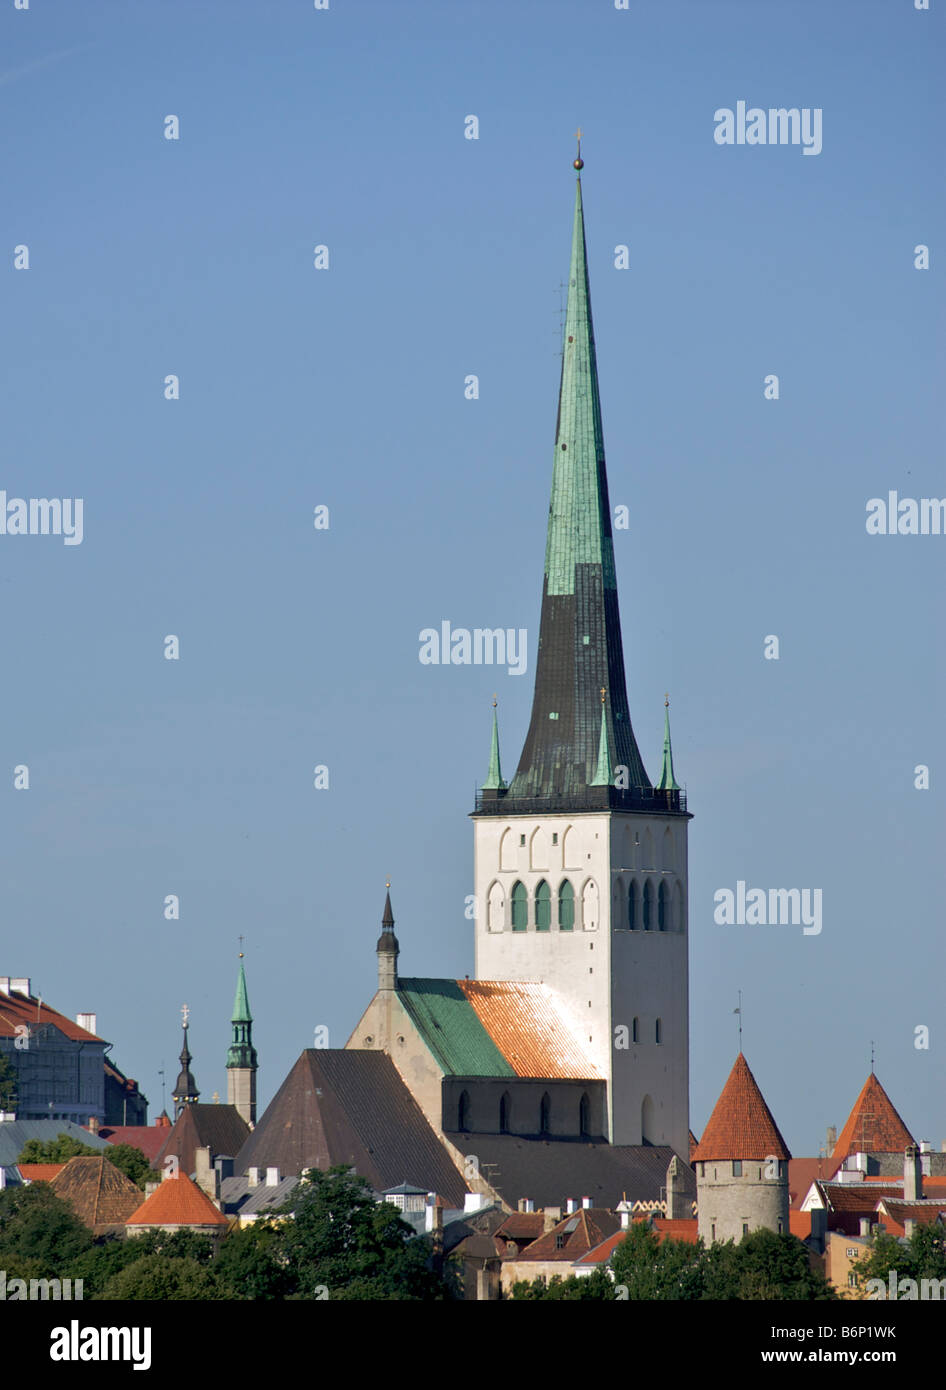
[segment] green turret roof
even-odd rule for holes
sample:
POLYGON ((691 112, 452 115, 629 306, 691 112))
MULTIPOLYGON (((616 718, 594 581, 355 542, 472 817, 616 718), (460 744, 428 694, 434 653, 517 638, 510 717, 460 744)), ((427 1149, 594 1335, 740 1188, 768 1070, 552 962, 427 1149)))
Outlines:
POLYGON ((656 785, 657 789, 662 791, 679 790, 679 786, 674 776, 669 719, 669 697, 665 697, 665 719, 662 768, 660 777, 656 785))
POLYGON ((494 697, 493 710, 491 744, 488 774, 483 786, 483 790, 496 790, 505 789, 506 785, 501 773, 497 715, 496 710, 496 701, 494 697))
POLYGON ((257 1068, 257 1054, 252 1042, 252 1017, 250 1013, 243 961, 241 952, 239 971, 233 1011, 231 1020, 232 1028, 231 1044, 227 1056, 226 1068, 257 1068))
POLYGON ((609 751, 605 700, 602 696, 598 759, 594 780, 590 785, 597 786, 609 786, 612 780, 612 772, 609 751))

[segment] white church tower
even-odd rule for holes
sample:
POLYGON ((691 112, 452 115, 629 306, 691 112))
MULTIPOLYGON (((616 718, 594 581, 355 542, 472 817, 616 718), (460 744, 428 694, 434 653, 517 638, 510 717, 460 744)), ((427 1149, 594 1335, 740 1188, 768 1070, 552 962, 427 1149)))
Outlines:
POLYGON ((489 772, 475 808, 476 977, 483 980, 541 981, 556 991, 574 1021, 575 1030, 608 1081, 609 1139, 614 1144, 668 1144, 689 1160, 688 1071, 687 809, 685 795, 674 779, 667 711, 661 776, 651 784, 637 746, 628 711, 579 179, 577 185, 536 676, 531 722, 517 771, 509 786, 502 780, 495 710, 489 772))

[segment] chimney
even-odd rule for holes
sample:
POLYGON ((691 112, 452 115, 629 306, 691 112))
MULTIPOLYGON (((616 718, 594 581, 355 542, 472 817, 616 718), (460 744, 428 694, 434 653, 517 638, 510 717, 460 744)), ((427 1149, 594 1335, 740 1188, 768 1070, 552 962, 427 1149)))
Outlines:
POLYGON ((912 1237, 916 1229, 917 1224, 915 1218, 904 1218, 904 1229, 905 1237, 908 1239, 912 1237))
POLYGON ((195 1150, 195 1180, 198 1186, 214 1200, 218 1200, 220 1193, 220 1175, 218 1170, 211 1165, 211 1149, 207 1146, 195 1150))
POLYGON ((78 1026, 92 1034, 97 1034, 97 1013, 80 1013, 76 1015, 75 1020, 78 1026))
POLYGON ((859 1235, 863 1238, 869 1238, 870 1234, 870 1216, 861 1216, 859 1219, 859 1235))
MULTIPOLYGON (((0 992, 9 995, 11 991, 10 988, 10 977, 0 976, 0 992)), ((946 1149, 946 1144, 944 1144, 944 1149, 946 1149)))
POLYGON ((589 1197, 583 1197, 581 1201, 582 1209, 587 1210, 591 1209, 592 1205, 592 1199, 589 1197))
POLYGON ((428 1234, 442 1232, 443 1226, 443 1207, 436 1193, 428 1192, 425 1207, 425 1229, 428 1234))
POLYGON ((247 1169, 248 1185, 250 1188, 254 1188, 259 1185, 259 1168, 256 1166, 252 1166, 247 1169))
POLYGON ((279 1168, 274 1166, 270 1166, 266 1168, 266 1181, 265 1185, 269 1187, 274 1187, 278 1185, 280 1181, 280 1175, 279 1168))
POLYGON ((88 1120, 88 1125, 87 1127, 89 1132, 94 1135, 98 1134, 100 1123, 97 1116, 90 1116, 88 1120))
POLYGON ((620 1215, 621 1230, 628 1230, 630 1225, 632 1207, 625 1197, 614 1210, 620 1215))
POLYGON ((669 1163, 666 1176, 666 1215, 668 1219, 683 1219, 691 1216, 690 1204, 687 1202, 684 1190, 684 1183, 683 1166, 675 1153, 669 1163))
POLYGON ((518 1204, 518 1211, 521 1213, 532 1213, 535 1209, 533 1199, 524 1198, 520 1198, 518 1204))
POLYGON ((577 1203, 576 1199, 568 1198, 566 1204, 566 1214, 573 1214, 577 1209, 577 1203))
POLYGON ((832 1153, 837 1143, 837 1131, 835 1126, 828 1126, 826 1136, 826 1147, 828 1155, 832 1153))
POLYGON ((554 1228, 562 1219, 562 1212, 560 1207, 546 1207, 543 1211, 543 1234, 546 1234, 554 1228))
POLYGON ((922 1198, 923 1194, 921 1159, 915 1146, 911 1145, 904 1150, 904 1164, 903 1197, 905 1201, 915 1201, 922 1198))
POLYGON ((233 1177, 234 1159, 230 1156, 220 1155, 215 1158, 214 1165, 220 1176, 221 1181, 233 1177))

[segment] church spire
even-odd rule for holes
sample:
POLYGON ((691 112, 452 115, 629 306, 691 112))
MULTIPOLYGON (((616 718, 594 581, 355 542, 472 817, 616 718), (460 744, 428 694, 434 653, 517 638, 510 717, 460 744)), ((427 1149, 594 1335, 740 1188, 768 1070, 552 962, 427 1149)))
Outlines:
POLYGON ((240 963, 231 1023, 231 1043, 227 1053, 228 1103, 235 1106, 246 1121, 252 1126, 256 1120, 256 1079, 258 1067, 257 1053, 252 1041, 252 1017, 249 1006, 242 952, 239 954, 240 963))
POLYGON ((669 697, 668 693, 665 697, 665 718, 662 767, 660 778, 656 784, 657 789, 663 791, 670 791, 679 790, 679 786, 674 777, 669 718, 669 697))
POLYGON ((609 752, 605 702, 606 696, 606 691, 602 687, 601 696, 601 720, 599 740, 598 760, 594 779, 591 785, 596 786, 609 786, 612 780, 612 770, 609 752))
POLYGON ((386 896, 382 919, 382 929, 376 948, 378 960, 378 990, 393 990, 397 988, 397 963, 399 952, 399 944, 394 932, 394 921, 390 895, 390 880, 386 885, 386 896))
POLYGON ((489 765, 487 777, 483 785, 483 790, 496 791, 505 790, 507 784, 502 778, 500 759, 497 712, 497 700, 494 694, 491 742, 489 765))
POLYGON ((646 809, 658 801, 637 747, 629 715, 613 550, 610 510, 589 285, 580 172, 584 162, 578 157, 568 291, 547 536, 541 617, 531 721, 516 774, 507 790, 491 789, 477 800, 477 812, 513 815, 537 810, 646 809), (602 716, 605 722, 609 768, 623 770, 617 788, 601 778, 602 716), (603 717, 599 707, 599 691, 604 686, 609 694, 603 717))

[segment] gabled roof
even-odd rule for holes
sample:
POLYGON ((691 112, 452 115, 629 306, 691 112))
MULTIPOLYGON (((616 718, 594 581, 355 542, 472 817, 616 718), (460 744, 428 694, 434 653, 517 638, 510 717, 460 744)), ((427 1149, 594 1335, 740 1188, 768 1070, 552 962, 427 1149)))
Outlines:
POLYGON ((209 1146, 212 1159, 220 1155, 235 1156, 250 1134, 250 1127, 234 1105, 193 1103, 184 1106, 172 1128, 164 1131, 165 1140, 154 1162, 154 1167, 160 1167, 167 1155, 176 1155, 184 1172, 194 1172, 196 1164, 196 1149, 209 1146))
POLYGON ((100 1042, 105 1041, 33 996, 27 997, 18 993, 8 994, 0 992, 0 1037, 17 1037, 16 1027, 26 1025, 30 1030, 31 1035, 49 1026, 56 1028, 67 1038, 73 1041, 100 1042))
POLYGON ((916 1143, 875 1075, 872 1071, 861 1090, 831 1156, 840 1160, 855 1152, 876 1153, 903 1152, 905 1148, 916 1143))
POLYGON ((380 1052, 337 1049, 308 1049, 302 1053, 258 1123, 235 1157, 235 1171, 245 1173, 249 1167, 278 1167, 281 1173, 300 1173, 309 1168, 325 1169, 338 1163, 352 1166, 379 1192, 404 1180, 442 1194, 454 1206, 462 1208, 466 1187, 443 1144, 439 1141, 388 1055, 380 1052))
POLYGON ((224 1226, 228 1224, 226 1216, 218 1209, 208 1195, 201 1189, 184 1173, 180 1173, 175 1177, 165 1178, 158 1187, 126 1220, 126 1226, 148 1228, 152 1226, 224 1226))
POLYGON ((575 1262, 620 1229, 620 1220, 610 1210, 602 1208, 581 1208, 566 1216, 551 1229, 522 1250, 517 1258, 521 1261, 558 1261, 575 1262))
POLYGON ((44 1119, 7 1121, 0 1123, 0 1166, 7 1167, 16 1164, 20 1153, 29 1140, 36 1139, 43 1143, 55 1141, 60 1134, 65 1134, 90 1147, 102 1150, 107 1149, 107 1141, 70 1120, 57 1120, 44 1119))
POLYGON ((88 1227, 96 1232, 105 1227, 122 1225, 141 1204, 142 1192, 132 1181, 103 1156, 78 1156, 70 1159, 50 1184, 57 1197, 70 1202, 80 1220, 88 1227))
POLYGON ((721 1160, 762 1160, 770 1156, 780 1159, 790 1159, 790 1153, 742 1053, 740 1052, 705 1129, 693 1157, 694 1162, 721 1160))
POLYGON ((491 1038, 458 981, 402 977, 398 982, 398 997, 441 1069, 448 1075, 503 1077, 517 1074, 491 1038))

